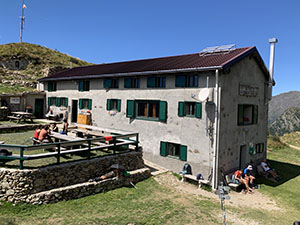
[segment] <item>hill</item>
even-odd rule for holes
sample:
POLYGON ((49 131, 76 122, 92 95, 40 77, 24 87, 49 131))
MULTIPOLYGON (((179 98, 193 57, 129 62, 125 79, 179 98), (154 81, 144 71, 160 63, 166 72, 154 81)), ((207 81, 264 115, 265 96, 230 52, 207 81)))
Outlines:
POLYGON ((90 63, 81 60, 62 53, 39 45, 27 43, 11 43, 9 44, 0 45, 0 93, 20 93, 26 91, 35 91, 36 81, 39 78, 70 68, 70 61, 73 67, 91 65, 90 63))
POLYGON ((269 123, 272 123, 276 118, 280 116, 288 109, 292 107, 295 107, 300 108, 300 92, 298 91, 290 91, 292 92, 283 93, 276 96, 273 96, 272 99, 269 104, 269 123))
POLYGON ((297 131, 300 131, 300 108, 292 107, 288 109, 282 114, 282 115, 278 117, 270 124, 269 129, 269 133, 272 135, 276 135, 281 136, 284 134, 297 131))

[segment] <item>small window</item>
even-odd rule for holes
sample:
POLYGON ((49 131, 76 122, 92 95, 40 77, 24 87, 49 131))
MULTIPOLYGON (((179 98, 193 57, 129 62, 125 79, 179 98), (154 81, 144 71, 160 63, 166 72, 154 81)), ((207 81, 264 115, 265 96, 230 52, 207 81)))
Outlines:
POLYGON ((68 98, 60 98, 60 106, 68 107, 68 98))
POLYGON ((158 120, 159 116, 159 101, 137 101, 137 117, 143 118, 147 118, 156 119, 158 120))
POLYGON ((176 76, 175 85, 175 87, 198 87, 198 75, 194 74, 190 74, 192 75, 180 75, 176 76))
POLYGON ((86 81, 79 81, 78 84, 78 90, 82 92, 83 91, 89 91, 90 89, 90 83, 87 79, 86 81))
POLYGON ((166 77, 148 77, 147 80, 147 87, 150 88, 165 88, 166 86, 166 77))
POLYGON ((160 145, 160 155, 163 156, 168 156, 180 159, 181 160, 186 161, 187 159, 187 146, 174 143, 166 142, 161 142, 160 145))
POLYGON ((250 105, 244 104, 242 105, 238 105, 238 125, 246 125, 257 124, 258 120, 258 106, 254 105, 250 105))
POLYGON ((119 88, 119 79, 104 79, 104 88, 119 88))
POLYGON ((124 88, 140 88, 140 79, 138 78, 125 78, 124 81, 124 88))
POLYGON ((48 82, 48 90, 49 92, 53 92, 57 90, 57 83, 55 82, 48 82))
POLYGON ((87 109, 91 110, 92 108, 92 100, 90 99, 79 99, 79 108, 82 109, 87 109))
POLYGON ((178 116, 181 117, 188 116, 186 117, 191 117, 202 118, 202 104, 198 102, 179 102, 178 105, 178 116))
POLYGON ((121 110, 121 100, 119 99, 107 99, 107 110, 110 111, 112 110, 120 112, 121 110))
POLYGON ((48 100, 48 107, 55 105, 56 105, 56 97, 49 97, 48 100))
POLYGON ((256 153, 263 153, 264 151, 264 143, 259 143, 255 145, 255 149, 256 153))

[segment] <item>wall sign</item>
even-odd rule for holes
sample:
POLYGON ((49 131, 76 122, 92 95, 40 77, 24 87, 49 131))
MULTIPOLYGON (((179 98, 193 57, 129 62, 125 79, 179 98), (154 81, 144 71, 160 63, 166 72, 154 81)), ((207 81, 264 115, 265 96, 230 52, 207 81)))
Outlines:
POLYGON ((20 97, 10 97, 10 103, 13 104, 20 104, 20 97))
POLYGON ((258 87, 254 87, 249 85, 240 84, 239 87, 239 95, 243 96, 252 97, 256 97, 258 94, 258 89, 259 89, 258 87))

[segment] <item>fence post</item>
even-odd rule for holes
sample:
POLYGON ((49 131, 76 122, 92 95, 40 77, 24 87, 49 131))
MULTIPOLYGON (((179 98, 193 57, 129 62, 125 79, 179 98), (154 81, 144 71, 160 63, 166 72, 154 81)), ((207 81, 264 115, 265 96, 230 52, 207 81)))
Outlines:
POLYGON ((57 144, 57 153, 58 151, 57 158, 57 163, 59 166, 60 162, 60 156, 61 144, 57 144))
POLYGON ((116 137, 113 137, 113 145, 114 143, 113 148, 113 154, 116 154, 116 137))
POLYGON ((91 153, 90 155, 91 148, 91 140, 88 140, 88 159, 90 159, 90 158, 91 153))
POLYGON ((137 133, 136 136, 136 145, 135 150, 138 151, 139 137, 139 133, 137 133))
POLYGON ((20 156, 19 169, 22 170, 23 168, 23 161, 24 151, 24 147, 21 147, 20 150, 20 156))

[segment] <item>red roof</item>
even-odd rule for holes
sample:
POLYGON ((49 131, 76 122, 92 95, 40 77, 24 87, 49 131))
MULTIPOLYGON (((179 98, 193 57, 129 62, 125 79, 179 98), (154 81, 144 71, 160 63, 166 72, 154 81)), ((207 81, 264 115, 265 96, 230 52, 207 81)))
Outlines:
POLYGON ((256 47, 248 47, 244 48, 238 48, 233 50, 227 51, 207 53, 199 53, 184 55, 166 57, 122 62, 96 65, 80 67, 76 67, 41 79, 38 81, 57 80, 80 79, 91 78, 95 78, 119 76, 126 76, 144 74, 149 74, 186 71, 208 70, 219 69, 223 69, 231 65, 255 51, 257 52, 256 47))

